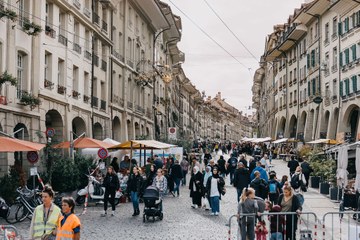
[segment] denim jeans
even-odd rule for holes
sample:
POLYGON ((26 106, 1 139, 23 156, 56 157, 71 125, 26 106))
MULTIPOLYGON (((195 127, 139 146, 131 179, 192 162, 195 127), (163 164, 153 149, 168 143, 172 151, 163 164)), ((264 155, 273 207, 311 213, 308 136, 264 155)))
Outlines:
POLYGON ((255 221, 254 217, 243 217, 243 219, 241 219, 240 223, 241 239, 247 239, 248 236, 248 239, 253 240, 255 239, 255 221))
POLYGON ((179 178, 174 178, 175 187, 174 190, 174 194, 175 192, 179 195, 180 180, 179 178))
POLYGON ((182 184, 184 186, 186 186, 186 179, 188 171, 184 171, 183 169, 183 173, 182 184))
POLYGON ((220 207, 219 196, 213 196, 215 197, 210 197, 211 207, 211 209, 213 213, 218 212, 220 212, 220 207))
POLYGON ((230 183, 232 186, 233 183, 235 170, 230 170, 230 183))
POLYGON ((276 233, 271 233, 271 237, 270 240, 283 240, 283 237, 281 232, 274 232, 276 233))
POLYGON ((140 209, 139 208, 139 202, 138 193, 136 192, 131 191, 131 198, 133 205, 134 210, 140 209))

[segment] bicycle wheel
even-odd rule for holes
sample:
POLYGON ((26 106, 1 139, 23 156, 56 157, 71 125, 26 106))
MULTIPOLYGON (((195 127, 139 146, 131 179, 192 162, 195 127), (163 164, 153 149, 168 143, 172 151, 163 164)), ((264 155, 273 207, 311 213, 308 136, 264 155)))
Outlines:
POLYGON ((15 216, 17 221, 20 222, 24 221, 29 215, 30 212, 29 211, 24 205, 21 205, 17 210, 16 214, 15 216))
POLYGON ((7 215, 5 219, 9 224, 13 224, 18 222, 18 220, 16 218, 16 214, 18 210, 22 204, 19 202, 15 202, 14 204, 9 207, 9 210, 7 215))

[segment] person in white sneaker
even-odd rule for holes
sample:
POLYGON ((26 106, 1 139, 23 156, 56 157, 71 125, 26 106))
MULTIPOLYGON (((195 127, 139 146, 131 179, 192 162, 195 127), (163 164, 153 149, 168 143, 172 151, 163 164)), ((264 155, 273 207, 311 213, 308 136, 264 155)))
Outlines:
POLYGON ((207 181, 206 188, 206 193, 210 198, 211 211, 212 209, 211 215, 218 215, 220 211, 220 204, 221 194, 223 195, 225 194, 224 185, 225 187, 225 182, 224 180, 219 174, 218 168, 214 167, 212 174, 213 175, 209 177, 207 181))

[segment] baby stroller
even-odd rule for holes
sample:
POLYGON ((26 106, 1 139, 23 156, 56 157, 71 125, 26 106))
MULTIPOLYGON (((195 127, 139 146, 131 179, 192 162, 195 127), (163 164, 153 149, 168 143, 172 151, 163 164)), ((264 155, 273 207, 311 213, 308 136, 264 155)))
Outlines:
POLYGON ((155 221, 155 217, 158 217, 161 221, 163 218, 162 207, 162 200, 159 196, 159 191, 156 187, 150 186, 144 190, 143 198, 144 202, 143 221, 144 222, 152 217, 153 222, 155 221))

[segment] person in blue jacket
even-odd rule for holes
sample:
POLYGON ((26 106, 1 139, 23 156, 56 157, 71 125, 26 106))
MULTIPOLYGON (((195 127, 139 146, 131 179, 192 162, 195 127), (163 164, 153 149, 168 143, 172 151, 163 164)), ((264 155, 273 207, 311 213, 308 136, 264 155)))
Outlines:
POLYGON ((261 165, 260 161, 257 161, 255 169, 254 168, 250 176, 250 177, 251 182, 255 177, 254 173, 256 172, 254 171, 259 171, 260 173, 260 178, 265 180, 267 184, 269 180, 268 177, 268 175, 266 171, 261 165))

